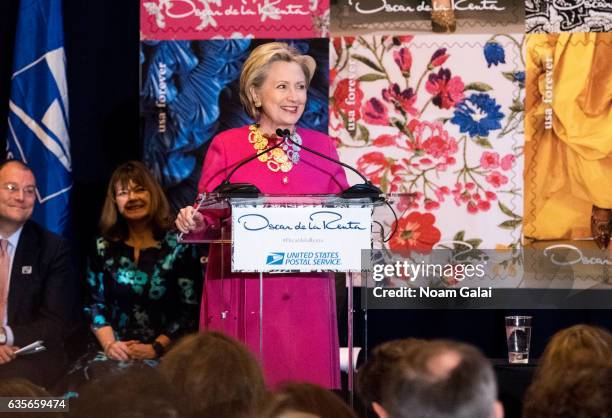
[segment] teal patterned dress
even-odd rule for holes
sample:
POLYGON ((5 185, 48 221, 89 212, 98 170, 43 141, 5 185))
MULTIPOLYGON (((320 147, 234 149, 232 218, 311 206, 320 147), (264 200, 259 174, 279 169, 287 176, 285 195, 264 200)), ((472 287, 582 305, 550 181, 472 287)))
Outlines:
POLYGON ((158 245, 140 250, 138 263, 134 263, 134 248, 122 242, 110 242, 100 236, 97 240, 95 252, 88 262, 87 280, 90 296, 90 303, 85 307, 85 312, 91 323, 92 328, 96 329, 111 325, 118 340, 138 340, 144 343, 152 343, 158 335, 163 334, 174 340, 184 334, 197 330, 199 294, 196 283, 201 283, 202 271, 196 252, 195 246, 178 245, 175 233, 168 232, 158 245))
MULTIPOLYGON (((93 329, 111 325, 118 340, 137 340, 146 344, 151 343, 162 333, 174 341, 181 336, 198 330, 199 302, 201 297, 202 273, 196 246, 178 244, 175 233, 168 232, 156 246, 140 250, 138 264, 134 260, 134 248, 122 242, 111 242, 101 237, 96 238, 96 247, 88 261, 87 280, 89 297, 84 310, 93 329)), ((88 352, 76 361, 65 380, 59 386, 62 392, 75 391, 87 381, 135 364, 153 366, 157 364, 157 360, 131 361, 122 362, 110 359, 105 355, 96 339, 89 347, 88 352)))

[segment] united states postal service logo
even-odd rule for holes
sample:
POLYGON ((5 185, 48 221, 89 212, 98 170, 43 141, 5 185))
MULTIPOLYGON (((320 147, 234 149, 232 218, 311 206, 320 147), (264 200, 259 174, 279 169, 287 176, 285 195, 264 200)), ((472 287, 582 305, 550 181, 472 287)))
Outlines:
POLYGON ((283 265, 285 257, 285 253, 283 252, 275 252, 268 255, 266 261, 266 265, 283 265))

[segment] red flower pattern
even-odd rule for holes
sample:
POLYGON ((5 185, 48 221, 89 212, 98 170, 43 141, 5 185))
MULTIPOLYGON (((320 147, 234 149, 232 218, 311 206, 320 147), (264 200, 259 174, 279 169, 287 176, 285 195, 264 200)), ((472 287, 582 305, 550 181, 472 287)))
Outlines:
POLYGON ((485 169, 485 170, 498 168, 500 163, 499 154, 495 152, 491 152, 485 151, 481 156, 480 160, 480 164, 481 168, 485 169))
POLYGON ((411 53, 409 49, 404 47, 394 51, 393 56, 395 62, 398 66, 401 72, 404 77, 409 77, 412 64, 412 57, 411 53))
POLYGON ((493 171, 487 176, 486 176, 485 180, 496 188, 498 188, 508 183, 508 179, 509 178, 497 171, 493 171))
POLYGON ((388 125, 388 111, 386 107, 383 102, 376 98, 372 98, 367 101, 363 109, 363 118, 366 123, 377 125, 388 125))
POLYGON ((362 105, 364 94, 361 88, 358 80, 346 78, 338 82, 334 91, 331 111, 334 116, 338 117, 340 111, 346 116, 349 115, 349 112, 354 112, 354 119, 357 120, 361 118, 360 110, 362 105))
POLYGON ((428 92, 433 95, 432 103, 442 109, 449 109, 453 107, 465 97, 463 92, 465 87, 463 82, 459 76, 452 77, 449 69, 440 69, 438 73, 434 73, 430 74, 425 87, 428 92))
MULTIPOLYGON (((381 42, 369 45, 387 54, 384 60, 376 54, 370 54, 371 67, 379 66, 382 70, 375 73, 363 73, 365 86, 385 84, 380 90, 380 95, 364 94, 360 87, 355 94, 356 115, 361 129, 365 128, 366 134, 351 135, 356 146, 359 140, 381 151, 367 152, 358 158, 357 167, 386 192, 399 191, 411 193, 411 200, 402 203, 401 211, 417 210, 434 211, 453 203, 464 208, 471 215, 498 209, 498 194, 509 181, 509 171, 515 166, 517 157, 513 154, 501 154, 489 149, 474 155, 476 145, 462 136, 455 140, 444 127, 448 120, 445 116, 435 120, 425 120, 421 113, 430 103, 441 109, 451 109, 464 99, 465 83, 459 75, 453 76, 449 68, 441 68, 451 57, 446 48, 439 48, 431 56, 420 78, 411 78, 411 73, 417 71, 410 44, 412 36, 401 37, 383 36, 381 42), (451 173, 457 173, 455 187, 448 187, 440 180, 442 171, 446 180, 451 173), (387 68, 388 58, 392 58, 397 68, 387 68), (387 147, 405 151, 400 155, 395 151, 387 152, 387 147), (398 68, 404 79, 396 79, 398 68), (380 71, 385 77, 376 78, 380 71)), ((429 249, 441 236, 434 224, 435 218, 424 218, 425 213, 413 212, 400 218, 398 226, 403 232, 390 240, 390 247, 411 250, 423 244, 420 234, 431 228, 439 233, 433 239, 425 240, 429 249)), ((348 79, 335 83, 330 116, 338 120, 341 113, 346 115, 349 108, 344 101, 348 98, 348 79)), ((334 40, 334 47, 340 46, 351 55, 353 50, 363 56, 368 55, 363 38, 353 45, 354 39, 343 38, 341 42, 334 40)), ((338 66, 345 65, 346 61, 342 60, 338 66)))
POLYGON ((382 90, 382 96, 384 100, 393 104, 397 110, 401 111, 402 110, 412 115, 416 115, 418 112, 414 105, 416 101, 417 97, 414 93, 412 88, 410 88, 400 91, 400 87, 397 83, 393 83, 389 88, 382 90))
POLYGON ((429 253, 434 245, 440 240, 441 236, 440 230, 435 227, 435 216, 429 213, 411 212, 407 216, 400 218, 397 222, 397 231, 389 242, 389 248, 398 251, 414 251, 425 254, 429 253))

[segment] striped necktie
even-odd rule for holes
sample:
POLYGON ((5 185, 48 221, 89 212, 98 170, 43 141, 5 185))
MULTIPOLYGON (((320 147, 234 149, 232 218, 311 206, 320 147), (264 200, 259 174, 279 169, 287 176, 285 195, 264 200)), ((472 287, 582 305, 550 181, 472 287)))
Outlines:
POLYGON ((9 278, 10 258, 8 252, 8 240, 4 239, 0 239, 0 326, 4 325, 7 313, 7 308, 9 289, 9 278))

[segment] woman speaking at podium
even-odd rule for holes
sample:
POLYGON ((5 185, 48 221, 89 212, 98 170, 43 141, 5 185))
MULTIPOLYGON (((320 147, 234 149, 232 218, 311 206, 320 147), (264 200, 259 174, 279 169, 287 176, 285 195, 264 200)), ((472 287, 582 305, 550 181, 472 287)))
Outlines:
MULTIPOLYGON (((333 142, 326 134, 295 127, 304 111, 308 88, 316 68, 315 60, 284 43, 272 42, 255 48, 244 64, 240 79, 240 98, 245 110, 258 123, 221 132, 213 139, 205 159, 198 192, 212 192, 238 163, 274 145, 279 139, 275 133, 278 129, 289 130, 292 142, 286 141, 282 146, 248 162, 233 174, 231 181, 252 183, 265 194, 336 194, 349 186, 341 166, 301 149, 299 143, 332 158, 338 158, 333 142)), ((340 388, 339 351, 335 301, 334 275, 325 273, 304 273, 300 274, 265 274, 263 281, 263 352, 261 358, 268 384, 273 386, 284 380, 308 381, 329 388, 340 388)), ((221 331, 244 342, 255 354, 259 355, 259 274, 231 272, 229 246, 212 244, 205 279, 200 324, 201 329, 221 331)), ((196 227, 194 207, 185 207, 179 213, 176 223, 179 230, 186 233, 196 227)))

